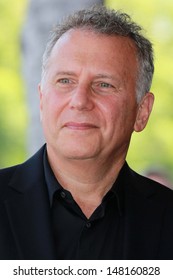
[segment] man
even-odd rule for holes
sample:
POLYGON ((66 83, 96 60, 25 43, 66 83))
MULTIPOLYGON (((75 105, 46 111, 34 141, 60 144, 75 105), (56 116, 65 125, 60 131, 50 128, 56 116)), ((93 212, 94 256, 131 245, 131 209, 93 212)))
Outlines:
POLYGON ((69 17, 54 29, 52 33, 43 57, 43 69, 41 82, 39 86, 40 104, 40 114, 46 141, 46 145, 28 161, 18 166, 2 170, 0 176, 1 205, 0 218, 0 258, 5 259, 173 259, 173 195, 172 191, 157 183, 139 175, 130 169, 125 161, 131 137, 133 131, 140 132, 145 128, 152 109, 154 98, 150 90, 151 82, 154 69, 153 64, 153 53, 151 44, 141 33, 141 28, 132 21, 128 15, 101 7, 96 7, 80 11, 69 17))

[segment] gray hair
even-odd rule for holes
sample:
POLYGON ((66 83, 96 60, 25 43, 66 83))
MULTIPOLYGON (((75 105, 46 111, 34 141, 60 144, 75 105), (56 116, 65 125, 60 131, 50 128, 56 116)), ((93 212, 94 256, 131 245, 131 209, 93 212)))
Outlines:
POLYGON ((88 29, 100 34, 120 36, 131 38, 135 45, 137 50, 138 68, 138 76, 136 80, 136 90, 137 102, 140 102, 145 93, 149 91, 151 86, 154 69, 154 65, 153 50, 151 42, 141 34, 143 30, 139 25, 132 21, 129 15, 120 11, 116 11, 102 6, 93 6, 92 8, 80 10, 71 15, 67 16, 64 20, 53 29, 51 33, 43 56, 42 72, 43 76, 46 69, 47 63, 52 50, 58 39, 66 32, 71 29, 88 29))

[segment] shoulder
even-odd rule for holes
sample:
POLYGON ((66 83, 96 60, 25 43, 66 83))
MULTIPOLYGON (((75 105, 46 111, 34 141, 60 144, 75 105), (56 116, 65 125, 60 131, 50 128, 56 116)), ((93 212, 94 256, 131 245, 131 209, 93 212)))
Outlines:
POLYGON ((20 186, 21 182, 29 180, 31 181, 32 178, 34 178, 34 174, 38 174, 42 172, 43 159, 43 155, 45 147, 44 146, 30 158, 23 163, 13 166, 6 168, 0 170, 0 196, 2 199, 3 194, 7 192, 8 191, 8 187, 11 183, 12 184, 15 180, 20 186))
POLYGON ((8 183, 11 179, 16 170, 20 165, 15 165, 17 166, 7 167, 9 168, 0 169, 0 191, 2 187, 2 186, 8 183))
POLYGON ((173 190, 172 190, 165 186, 140 174, 131 169, 127 164, 127 168, 126 169, 129 182, 133 189, 141 195, 148 198, 156 200, 160 203, 166 203, 170 201, 172 206, 171 206, 173 209, 173 190))

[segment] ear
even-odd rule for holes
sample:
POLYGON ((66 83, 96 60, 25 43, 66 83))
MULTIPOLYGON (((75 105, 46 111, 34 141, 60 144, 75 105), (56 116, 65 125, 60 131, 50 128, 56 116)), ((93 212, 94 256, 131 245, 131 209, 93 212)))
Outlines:
POLYGON ((43 97, 41 96, 43 96, 41 88, 41 83, 39 83, 38 85, 38 89, 40 104, 40 120, 42 120, 42 113, 43 103, 42 105, 43 100, 42 102, 43 97))
POLYGON ((142 131, 145 127, 147 123, 151 112, 153 107, 154 100, 154 96, 151 92, 147 92, 149 93, 146 93, 139 105, 135 123, 134 125, 134 129, 137 133, 138 132, 142 131))

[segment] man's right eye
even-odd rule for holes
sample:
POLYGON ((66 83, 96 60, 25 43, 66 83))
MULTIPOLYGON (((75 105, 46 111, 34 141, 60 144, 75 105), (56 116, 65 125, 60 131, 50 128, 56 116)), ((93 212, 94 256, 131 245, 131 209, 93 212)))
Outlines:
POLYGON ((70 83, 69 79, 67 78, 61 78, 63 79, 59 79, 58 82, 62 84, 66 84, 70 83))

